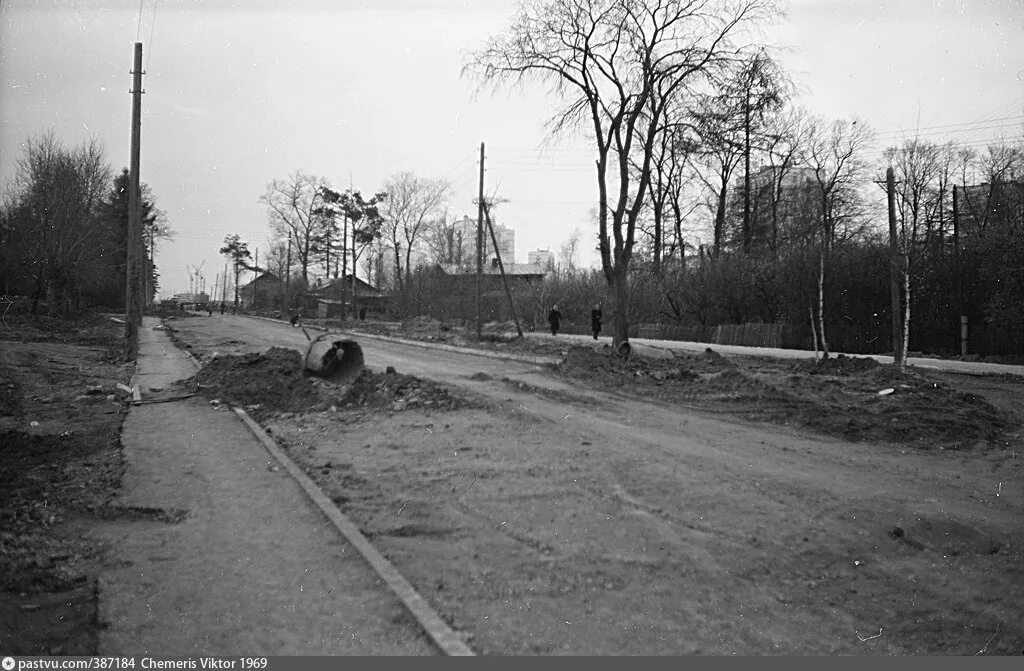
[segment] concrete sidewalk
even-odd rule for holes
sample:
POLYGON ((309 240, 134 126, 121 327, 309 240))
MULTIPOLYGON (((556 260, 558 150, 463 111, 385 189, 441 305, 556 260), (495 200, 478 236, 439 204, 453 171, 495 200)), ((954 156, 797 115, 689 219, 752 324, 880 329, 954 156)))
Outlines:
MULTIPOLYGON (((212 655, 429 655, 437 652, 378 576, 275 461, 236 415, 197 398, 132 407, 121 432, 126 469, 120 496, 111 503, 125 514, 100 526, 97 535, 108 544, 107 561, 99 583, 100 654, 212 655)), ((134 384, 145 396, 195 372, 191 358, 172 344, 155 318, 146 318, 140 333, 140 350, 134 384)))

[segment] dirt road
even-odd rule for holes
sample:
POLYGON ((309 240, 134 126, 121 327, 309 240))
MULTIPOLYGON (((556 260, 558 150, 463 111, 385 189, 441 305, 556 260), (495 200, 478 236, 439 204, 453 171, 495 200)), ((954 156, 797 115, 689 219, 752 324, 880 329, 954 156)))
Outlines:
MULTIPOLYGON (((279 413, 263 419, 275 437, 422 593, 483 654, 1021 654, 1024 650, 1024 485, 1019 434, 1005 448, 968 451, 931 451, 830 439, 788 427, 774 427, 596 389, 583 389, 536 366, 363 339, 366 363, 457 385, 474 404, 447 412, 425 409, 337 407, 309 413, 279 413)), ((257 351, 273 346, 303 348, 306 337, 289 326, 240 318, 196 318, 173 321, 177 334, 199 354, 257 351)))

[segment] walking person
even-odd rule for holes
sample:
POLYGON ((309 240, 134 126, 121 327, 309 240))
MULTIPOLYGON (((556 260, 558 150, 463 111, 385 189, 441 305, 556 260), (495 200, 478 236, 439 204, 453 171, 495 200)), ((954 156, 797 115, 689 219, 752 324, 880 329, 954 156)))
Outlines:
POLYGON ((603 316, 600 304, 595 304, 591 312, 591 327, 594 339, 598 340, 598 335, 601 330, 602 315, 603 316))
POLYGON ((559 311, 556 303, 548 314, 548 321, 550 325, 552 335, 556 337, 560 324, 561 315, 559 311))

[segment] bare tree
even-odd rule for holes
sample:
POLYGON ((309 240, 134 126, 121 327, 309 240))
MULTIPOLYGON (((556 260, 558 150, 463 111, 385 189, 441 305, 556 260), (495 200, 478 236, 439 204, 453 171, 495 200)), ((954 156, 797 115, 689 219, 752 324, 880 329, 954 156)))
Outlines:
POLYGON ((387 180, 382 191, 388 194, 381 211, 384 221, 384 230, 394 256, 396 283, 400 290, 411 274, 410 263, 412 252, 419 246, 431 222, 443 212, 450 190, 450 185, 445 179, 425 179, 408 172, 399 172, 387 180))
POLYGON ((677 99, 706 82, 709 74, 735 58, 737 51, 732 42, 746 24, 768 17, 776 7, 771 0, 536 0, 524 2, 506 34, 492 38, 471 55, 464 71, 495 85, 532 79, 550 84, 563 102, 549 124, 553 134, 582 126, 589 131, 595 144, 599 237, 602 268, 612 294, 614 310, 613 342, 617 352, 628 339, 628 270, 633 251, 636 226, 648 194, 651 177, 651 157, 667 109, 677 99), (634 172, 630 159, 638 151, 643 160, 634 172))
POLYGON ((560 245, 557 257, 558 259, 558 274, 565 277, 572 276, 578 270, 578 255, 581 233, 578 228, 574 228, 569 235, 565 242, 560 245))
POLYGON ((45 297, 51 311, 68 312, 77 302, 84 270, 104 252, 103 241, 107 238, 104 219, 97 212, 111 180, 111 171, 101 144, 95 139, 73 149, 65 148, 52 131, 29 139, 23 144, 24 156, 17 161, 5 204, 12 242, 18 246, 24 270, 32 280, 33 314, 37 311, 39 301, 45 297))
POLYGON ((698 150, 687 155, 690 164, 698 178, 714 196, 714 202, 709 204, 709 209, 713 214, 713 239, 712 254, 717 257, 724 247, 730 186, 734 173, 743 159, 742 128, 735 117, 721 101, 715 102, 720 96, 707 96, 699 111, 694 113, 694 121, 700 141, 698 150))
MULTIPOLYGON (((651 241, 651 260, 653 273, 660 278, 664 259, 671 258, 677 248, 683 258, 682 225, 683 193, 694 177, 688 167, 688 159, 695 146, 694 139, 685 125, 674 120, 672 114, 667 114, 665 128, 658 134, 650 160, 651 177, 648 210, 651 222, 650 230, 646 231, 651 241), (667 224, 670 220, 673 224, 671 233, 675 235, 670 238, 667 224)), ((642 157, 634 158, 634 170, 638 170, 642 164, 642 157)))
POLYGON ((774 116, 769 120, 765 133, 765 151, 770 179, 765 190, 768 197, 770 228, 768 236, 768 245, 773 255, 778 253, 780 230, 783 218, 791 213, 782 210, 791 209, 790 204, 799 201, 799 194, 795 192, 803 187, 790 178, 803 163, 808 144, 809 114, 804 108, 793 108, 774 116))
POLYGON ((325 220, 320 211, 323 205, 322 188, 329 186, 324 178, 309 175, 297 170, 285 179, 274 179, 267 185, 265 193, 258 200, 266 206, 270 227, 276 235, 286 241, 290 238, 293 244, 292 252, 301 270, 303 282, 308 284, 308 274, 317 246, 323 235, 325 220))
POLYGON ((825 330, 824 307, 824 290, 826 259, 836 244, 859 232, 856 227, 862 213, 859 190, 865 179, 868 167, 866 153, 874 139, 874 131, 862 121, 855 119, 851 121, 837 120, 832 121, 818 120, 809 127, 807 158, 809 166, 814 171, 816 195, 819 203, 817 233, 819 249, 818 290, 818 333, 824 359, 829 357, 829 350, 825 330))
POLYGON ((471 240, 464 239, 462 231, 455 225, 454 221, 449 221, 448 212, 446 211, 436 219, 428 223, 423 238, 426 247, 429 253, 431 262, 439 264, 452 264, 458 266, 468 264, 471 259, 471 240))

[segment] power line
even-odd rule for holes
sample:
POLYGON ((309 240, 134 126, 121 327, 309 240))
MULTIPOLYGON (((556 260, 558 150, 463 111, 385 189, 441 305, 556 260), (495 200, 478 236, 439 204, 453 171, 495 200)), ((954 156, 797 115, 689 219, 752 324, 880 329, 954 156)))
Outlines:
MULTIPOLYGON (((965 135, 974 133, 985 130, 996 129, 1010 129, 1020 125, 1017 123, 995 123, 991 125, 977 125, 973 127, 961 129, 945 130, 941 128, 937 128, 933 130, 916 130, 911 133, 902 133, 882 134, 877 137, 883 138, 898 139, 904 137, 916 138, 926 136, 957 135, 965 135)), ((1018 120, 1024 120, 1024 115, 1019 115, 1014 117, 1005 117, 1004 119, 1009 121, 1018 120)), ((1003 121, 1001 119, 993 121, 1003 121)))
POLYGON ((157 6, 157 0, 154 0, 152 14, 150 35, 148 48, 148 52, 146 58, 146 65, 145 69, 148 70, 153 48, 153 39, 155 31, 155 22, 157 6))
POLYGON ((139 11, 137 27, 137 31, 136 35, 135 42, 139 42, 140 38, 141 30, 141 26, 143 10, 143 6, 144 0, 140 0, 139 7, 139 11))

